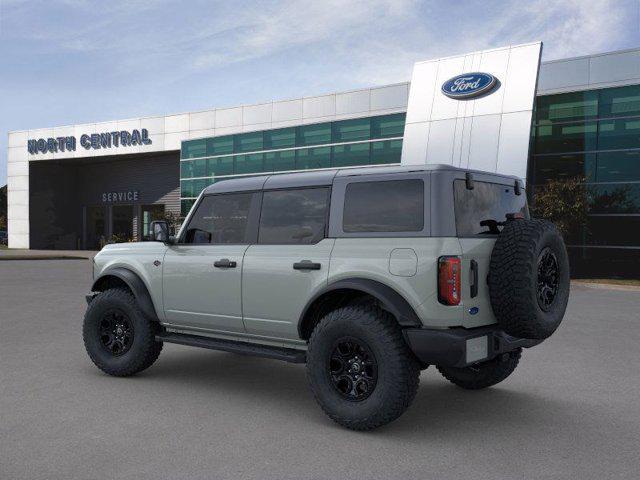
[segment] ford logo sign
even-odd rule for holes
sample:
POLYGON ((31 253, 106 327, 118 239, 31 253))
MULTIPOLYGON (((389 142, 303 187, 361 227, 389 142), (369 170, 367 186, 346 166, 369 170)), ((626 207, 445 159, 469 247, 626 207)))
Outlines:
POLYGON ((448 97, 456 99, 466 99, 479 96, 490 91, 495 87, 497 80, 493 75, 487 73, 475 72, 473 73, 468 73, 456 76, 446 81, 441 87, 442 93, 448 97))

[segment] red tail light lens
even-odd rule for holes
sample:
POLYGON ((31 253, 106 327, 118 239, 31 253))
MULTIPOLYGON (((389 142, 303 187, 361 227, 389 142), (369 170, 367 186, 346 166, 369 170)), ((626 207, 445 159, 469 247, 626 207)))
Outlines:
POLYGON ((440 303, 447 305, 458 305, 460 301, 461 281, 460 277, 461 267, 461 261, 459 257, 451 256, 441 256, 438 261, 438 298, 440 303))

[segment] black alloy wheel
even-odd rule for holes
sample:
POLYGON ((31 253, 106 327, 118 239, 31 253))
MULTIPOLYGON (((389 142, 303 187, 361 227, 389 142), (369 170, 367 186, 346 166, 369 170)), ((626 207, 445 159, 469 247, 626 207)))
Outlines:
POLYGON ((343 337, 336 341, 329 360, 329 372, 332 385, 342 397, 350 401, 361 401, 369 397, 375 388, 378 376, 378 369, 375 357, 366 344, 360 340, 350 337, 343 337))
POLYGON ((129 351, 133 342, 134 332, 133 325, 127 314, 117 309, 113 309, 105 312, 99 324, 99 330, 100 342, 103 348, 114 357, 123 355, 129 351))
POLYGON ((558 261, 556 256, 549 247, 543 249, 538 258, 537 265, 537 298, 539 307, 544 311, 548 311, 553 303, 557 295, 559 284, 559 270, 558 261))

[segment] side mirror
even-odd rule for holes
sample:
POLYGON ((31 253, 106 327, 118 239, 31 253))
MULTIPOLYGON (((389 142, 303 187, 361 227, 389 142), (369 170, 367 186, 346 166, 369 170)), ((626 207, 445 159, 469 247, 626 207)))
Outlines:
POLYGON ((159 221, 151 221, 150 228, 151 234, 150 236, 152 241, 157 241, 165 243, 169 243, 170 238, 168 225, 166 221, 161 220, 159 221))

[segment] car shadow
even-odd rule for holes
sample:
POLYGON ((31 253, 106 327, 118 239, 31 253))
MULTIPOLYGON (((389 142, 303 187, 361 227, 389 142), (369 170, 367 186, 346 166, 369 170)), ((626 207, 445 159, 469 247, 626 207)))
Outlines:
MULTIPOLYGON (((501 384, 481 391, 466 391, 449 383, 441 377, 434 368, 430 368, 421 374, 421 384, 411 408, 396 421, 367 434, 425 440, 426 437, 442 440, 445 436, 454 439, 463 434, 467 441, 472 436, 484 437, 489 429, 494 431, 497 423, 503 430, 529 428, 566 423, 568 417, 576 417, 575 405, 556 398, 537 393, 516 378, 507 380, 501 384)), ((317 405, 308 386, 304 366, 285 363, 280 361, 221 352, 172 346, 163 352, 159 360, 152 368, 133 378, 144 381, 160 382, 163 387, 171 390, 188 388, 191 393, 209 395, 213 388, 217 392, 224 391, 224 398, 236 400, 249 408, 262 408, 266 404, 271 404, 293 416, 303 418, 315 428, 341 428, 329 420, 317 405)))

